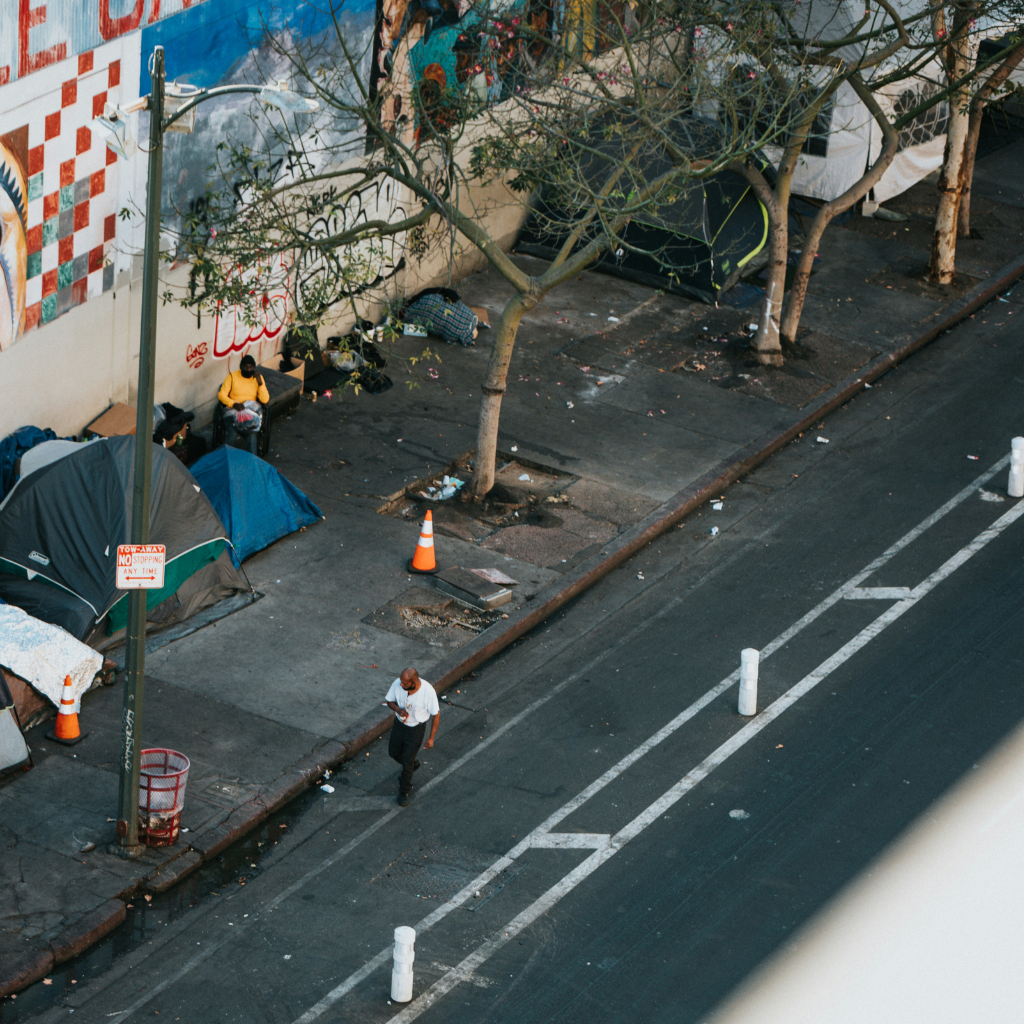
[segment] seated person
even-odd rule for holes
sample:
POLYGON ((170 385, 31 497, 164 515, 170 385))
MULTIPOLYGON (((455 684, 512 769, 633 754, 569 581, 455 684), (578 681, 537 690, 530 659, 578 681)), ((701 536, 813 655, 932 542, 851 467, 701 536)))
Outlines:
POLYGON ((241 361, 239 370, 229 373, 219 390, 218 399, 224 407, 221 412, 227 431, 227 443, 231 444, 236 437, 243 438, 246 447, 251 453, 256 454, 258 433, 262 424, 263 406, 269 403, 270 396, 262 375, 257 374, 255 361, 251 355, 244 355, 241 361))

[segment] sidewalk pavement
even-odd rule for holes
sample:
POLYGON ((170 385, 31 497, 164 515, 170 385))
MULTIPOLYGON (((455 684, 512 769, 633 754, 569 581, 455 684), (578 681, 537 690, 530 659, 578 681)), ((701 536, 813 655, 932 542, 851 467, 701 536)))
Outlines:
MULTIPOLYGON (((180 843, 127 862, 107 853, 116 805, 121 685, 95 690, 85 697, 81 719, 90 736, 75 748, 54 748, 41 725, 29 733, 36 768, 0 781, 0 997, 39 979, 120 924, 131 894, 164 891, 389 727, 379 703, 393 677, 408 664, 442 688, 452 684, 804 430, 916 348, 968 315, 999 322, 1024 314, 1024 285, 985 307, 1024 273, 1024 248, 1024 196, 1008 187, 1024 159, 1021 141, 979 161, 973 196, 975 228, 985 239, 959 242, 958 266, 964 279, 952 294, 926 288, 915 275, 927 260, 935 185, 923 183, 887 205, 910 216, 906 223, 855 218, 826 234, 804 314, 805 331, 783 369, 766 370, 749 359, 746 309, 725 305, 715 309, 602 274, 585 273, 530 312, 521 326, 502 411, 498 500, 474 519, 457 500, 433 505, 439 566, 497 568, 517 580, 513 603, 490 614, 471 614, 407 572, 425 505, 407 496, 406 489, 466 461, 474 443, 479 390, 488 355, 486 331, 475 348, 460 349, 413 337, 399 340, 387 370, 396 385, 376 396, 339 389, 275 424, 270 460, 323 509, 325 520, 272 546, 244 563, 261 600, 169 644, 151 639, 142 739, 145 746, 172 746, 192 760, 180 843), (408 363, 428 346, 440 353, 441 363, 408 363)), ((495 322, 509 291, 492 270, 460 283, 467 303, 488 307, 495 322)))

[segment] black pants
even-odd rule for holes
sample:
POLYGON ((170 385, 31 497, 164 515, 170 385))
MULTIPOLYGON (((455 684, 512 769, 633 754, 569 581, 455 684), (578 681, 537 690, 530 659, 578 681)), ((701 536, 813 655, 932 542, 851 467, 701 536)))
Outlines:
POLYGON ((396 718, 389 739, 389 756, 402 765, 400 784, 400 794, 409 794, 412 787, 412 779, 416 755, 423 742, 426 723, 410 726, 403 724, 396 718))

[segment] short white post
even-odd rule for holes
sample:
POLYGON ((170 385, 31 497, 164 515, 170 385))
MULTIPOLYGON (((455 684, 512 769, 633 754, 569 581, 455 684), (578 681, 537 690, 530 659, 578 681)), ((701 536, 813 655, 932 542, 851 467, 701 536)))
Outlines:
POLYGON ((412 927, 400 926, 395 929, 394 938, 393 965, 391 995, 392 1001, 404 1003, 411 1001, 413 994, 413 965, 415 957, 414 948, 416 933, 412 927))
POLYGON ((1019 437, 1012 438, 1011 447, 1011 457, 1009 473, 1008 490, 1009 496, 1017 498, 1024 497, 1024 437, 1019 437))
POLYGON ((759 651, 751 648, 741 650, 740 682, 738 704, 739 715, 750 716, 756 715, 759 656, 759 651))

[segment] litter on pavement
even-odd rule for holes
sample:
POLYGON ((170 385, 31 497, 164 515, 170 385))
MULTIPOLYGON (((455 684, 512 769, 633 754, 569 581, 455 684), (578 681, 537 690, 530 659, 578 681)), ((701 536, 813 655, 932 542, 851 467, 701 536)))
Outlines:
POLYGON ((816 439, 817 443, 821 443, 825 444, 829 443, 829 439, 823 437, 819 435, 816 439))
POLYGON ((712 509, 716 511, 721 511, 723 508, 723 501, 716 501, 712 503, 712 509))
POLYGON ((417 492, 418 496, 430 501, 436 501, 447 500, 452 497, 464 486, 465 482, 457 478, 446 475, 443 478, 440 486, 428 486, 427 490, 417 492))
POLYGON ((710 531, 710 535, 713 537, 719 534, 719 527, 711 527, 710 531))

